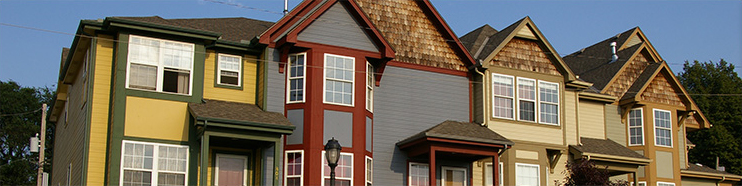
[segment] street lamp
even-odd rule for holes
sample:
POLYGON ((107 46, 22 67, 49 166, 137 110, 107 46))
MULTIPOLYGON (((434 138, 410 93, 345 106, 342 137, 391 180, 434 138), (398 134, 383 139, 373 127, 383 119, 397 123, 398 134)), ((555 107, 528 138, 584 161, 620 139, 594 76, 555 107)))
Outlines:
POLYGON ((340 155, 340 152, 342 148, 338 141, 333 137, 332 139, 328 140, 326 144, 325 145, 325 149, 326 153, 325 154, 327 162, 331 169, 330 180, 330 186, 335 186, 335 168, 339 159, 340 155))

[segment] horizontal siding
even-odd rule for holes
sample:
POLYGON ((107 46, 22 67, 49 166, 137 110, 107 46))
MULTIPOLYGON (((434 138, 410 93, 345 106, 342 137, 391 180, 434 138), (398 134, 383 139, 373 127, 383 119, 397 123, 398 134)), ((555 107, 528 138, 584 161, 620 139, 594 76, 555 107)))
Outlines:
POLYGON ((605 104, 605 111, 606 133, 606 137, 619 144, 626 146, 627 144, 627 127, 621 121, 621 113, 620 109, 617 105, 609 104, 605 104))
POLYGON ((374 173, 374 185, 402 185, 406 184, 407 156, 396 147, 396 143, 422 131, 447 120, 469 121, 469 100, 468 81, 467 77, 461 77, 403 68, 387 66, 385 70, 385 75, 381 80, 380 86, 375 89, 375 107, 373 131, 374 173))
POLYGON ((560 126, 557 126, 545 124, 530 123, 509 121, 497 120, 491 120, 489 123, 489 127, 490 129, 511 140, 516 140, 533 142, 549 144, 562 145, 563 143, 563 133, 560 126))
MULTIPOLYGON (((54 140, 54 155, 51 173, 51 185, 66 184, 67 172, 69 166, 71 168, 70 181, 71 185, 82 185, 83 161, 84 154, 85 136, 87 125, 86 120, 87 116, 86 112, 88 108, 83 105, 86 104, 86 86, 88 83, 83 76, 82 70, 80 70, 75 81, 69 87, 69 98, 67 101, 68 107, 61 112, 63 113, 56 124, 54 140), (67 113, 67 118, 64 117, 64 113, 67 113)), ((69 86, 67 85, 59 85, 62 86, 69 86)))
POLYGON ((577 113, 578 107, 576 93, 569 91, 565 91, 564 111, 565 131, 566 144, 577 144, 577 113))
POLYGON ((111 89, 112 68, 113 64, 114 44, 112 36, 108 36, 98 35, 101 39, 97 40, 96 59, 95 71, 93 89, 93 95, 91 107, 91 117, 88 153, 87 183, 84 185, 104 185, 104 181, 106 166, 106 160, 108 132, 109 112, 109 104, 111 89))
POLYGON ((266 110, 272 112, 284 113, 285 97, 286 94, 285 89, 285 73, 279 73, 279 64, 275 62, 279 61, 279 57, 280 53, 276 50, 272 48, 267 48, 264 55, 265 57, 265 63, 268 69, 266 82, 267 86, 266 94, 267 102, 266 110))
MULTIPOLYGON (((207 51, 205 62, 204 75, 204 98, 211 99, 234 102, 254 104, 256 100, 257 68, 257 64, 256 57, 247 55, 242 56, 242 63, 243 67, 242 78, 242 90, 230 88, 217 87, 217 68, 216 63, 219 55, 213 51, 207 51)), ((224 87, 229 85, 220 85, 224 87)))
POLYGON ((177 141, 188 141, 189 112, 187 110, 187 102, 181 102, 173 101, 126 96, 126 111, 124 133, 125 136, 177 141))
POLYGON ((579 130, 580 137, 586 137, 600 139, 605 139, 605 125, 604 108, 602 103, 582 100, 580 100, 579 105, 579 130))
POLYGON ((298 35, 297 39, 301 41, 305 41, 330 45, 333 46, 338 46, 376 52, 379 51, 369 36, 355 20, 351 16, 346 8, 340 3, 336 3, 326 11, 308 27, 298 35))

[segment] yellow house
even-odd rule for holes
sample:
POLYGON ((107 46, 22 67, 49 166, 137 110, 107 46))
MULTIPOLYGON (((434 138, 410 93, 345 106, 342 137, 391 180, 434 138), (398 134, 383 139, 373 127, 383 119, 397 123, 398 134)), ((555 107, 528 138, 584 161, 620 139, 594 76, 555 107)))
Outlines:
POLYGON ((110 17, 100 20, 81 20, 70 50, 64 48, 56 97, 50 118, 57 126, 51 185, 223 185, 228 184, 251 185, 279 185, 277 173, 281 167, 282 137, 292 133, 294 126, 280 113, 265 111, 265 89, 264 64, 260 60, 264 46, 255 43, 254 38, 274 23, 244 18, 190 19, 166 19, 155 17, 110 17))

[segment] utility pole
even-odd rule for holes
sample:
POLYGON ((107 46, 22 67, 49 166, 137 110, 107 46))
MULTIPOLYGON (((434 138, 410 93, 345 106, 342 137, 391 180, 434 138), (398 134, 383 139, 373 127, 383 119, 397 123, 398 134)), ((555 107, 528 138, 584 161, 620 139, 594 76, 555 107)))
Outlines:
POLYGON ((46 123, 47 105, 45 102, 42 106, 41 130, 40 132, 41 134, 40 145, 39 154, 38 171, 37 186, 43 186, 43 175, 43 171, 45 151, 45 145, 46 127, 46 123))

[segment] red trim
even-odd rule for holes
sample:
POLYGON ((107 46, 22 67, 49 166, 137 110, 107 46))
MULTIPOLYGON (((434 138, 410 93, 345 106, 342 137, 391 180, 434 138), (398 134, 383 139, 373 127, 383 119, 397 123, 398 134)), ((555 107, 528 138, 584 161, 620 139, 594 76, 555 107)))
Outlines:
MULTIPOLYGON (((302 41, 294 45, 298 47, 311 48, 317 50, 326 51, 323 53, 337 54, 335 55, 351 56, 355 57, 358 56, 362 56, 380 59, 382 56, 377 52, 362 50, 350 48, 329 45, 317 43, 310 42, 306 42, 302 41)), ((365 72, 365 67, 364 70, 365 72)))
POLYGON ((391 66, 398 67, 413 69, 432 72, 441 73, 451 75, 460 76, 464 76, 464 77, 468 76, 468 72, 441 68, 435 67, 426 66, 413 64, 396 61, 391 61, 387 63, 387 66, 391 66))
POLYGON ((259 39, 259 42, 263 44, 267 44, 271 47, 275 47, 275 42, 272 42, 278 37, 274 34, 280 34, 284 32, 292 25, 298 21, 303 16, 308 13, 309 7, 313 7, 312 5, 317 3, 321 1, 313 1, 304 1, 295 7, 293 11, 290 12, 273 25, 273 26, 263 33, 259 39))
POLYGON ((430 141, 447 143, 463 145, 468 145, 477 146, 488 147, 501 148, 505 148, 505 146, 504 145, 496 144, 491 144, 478 142, 474 142, 458 140, 447 139, 431 137, 428 137, 424 140, 430 141))

